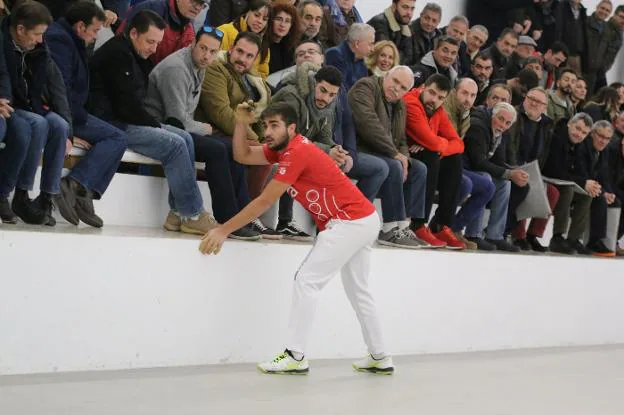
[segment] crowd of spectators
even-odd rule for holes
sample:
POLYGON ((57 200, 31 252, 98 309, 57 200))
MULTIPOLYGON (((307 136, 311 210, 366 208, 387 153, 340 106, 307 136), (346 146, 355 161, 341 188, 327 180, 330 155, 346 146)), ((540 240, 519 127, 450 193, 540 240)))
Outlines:
MULTIPOLYGON (((466 15, 452 16, 442 28, 443 8, 434 2, 427 3, 415 17, 416 0, 393 0, 366 23, 353 0, 105 0, 0 0, 0 218, 4 224, 24 223, 55 226, 54 207, 69 223, 102 227, 105 221, 97 215, 93 201, 103 197, 127 149, 159 161, 169 186, 169 213, 163 222, 165 230, 202 235, 235 215, 260 193, 273 172, 271 166, 245 166, 236 160, 232 146, 236 105, 252 102, 256 120, 271 103, 284 102, 297 110, 299 131, 327 154, 371 201, 380 198, 383 223, 378 243, 406 249, 433 248, 552 252, 571 255, 622 256, 624 249, 607 244, 607 234, 624 235, 624 214, 614 224, 608 212, 624 202, 624 83, 607 83, 606 76, 623 44, 624 6, 601 0, 591 15, 580 0, 467 1, 466 15), (527 218, 518 212, 534 192, 542 192, 553 217, 553 237, 544 245, 548 216, 527 218), (212 207, 204 207, 194 162, 205 163, 204 176, 212 195, 212 207), (62 177, 64 162, 74 145, 89 151, 62 177), (94 44, 101 27, 111 27, 117 34, 94 51, 94 44), (524 166, 535 162, 545 182, 537 183, 524 166), (40 192, 31 200, 36 173, 41 165, 40 192), (195 31, 194 26, 207 7, 206 17, 195 31)), ((286 193, 279 202, 279 219, 275 230, 257 220, 229 235, 234 239, 313 239, 293 219, 293 199, 286 193)), ((251 146, 263 146, 262 124, 250 125, 248 135, 251 146)))

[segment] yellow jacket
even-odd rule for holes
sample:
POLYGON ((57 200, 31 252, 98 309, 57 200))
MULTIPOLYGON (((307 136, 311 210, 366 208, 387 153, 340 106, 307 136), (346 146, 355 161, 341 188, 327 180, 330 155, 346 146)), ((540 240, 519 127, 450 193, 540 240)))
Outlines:
MULTIPOLYGON (((218 27, 224 34, 221 45, 221 50, 229 51, 235 40, 239 32, 233 23, 224 24, 218 27)), ((269 50, 266 57, 262 63, 260 63, 260 53, 253 65, 253 69, 264 79, 268 78, 269 72, 270 50, 269 50)), ((241 15, 240 20, 240 26, 243 32, 248 30, 245 17, 241 15)), ((269 36, 266 32, 270 28, 266 27, 264 36, 269 36)))

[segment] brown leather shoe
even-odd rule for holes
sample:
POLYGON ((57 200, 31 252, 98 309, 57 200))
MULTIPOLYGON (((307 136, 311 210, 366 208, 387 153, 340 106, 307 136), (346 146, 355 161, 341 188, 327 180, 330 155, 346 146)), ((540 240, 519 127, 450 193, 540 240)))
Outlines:
POLYGON ((172 211, 170 211, 163 226, 165 230, 173 232, 179 232, 181 229, 181 225, 182 223, 181 218, 172 211))
POLYGON ((215 228, 219 225, 212 215, 207 212, 202 212, 197 219, 187 219, 183 221, 181 225, 180 230, 185 233, 199 235, 204 235, 209 231, 215 228))

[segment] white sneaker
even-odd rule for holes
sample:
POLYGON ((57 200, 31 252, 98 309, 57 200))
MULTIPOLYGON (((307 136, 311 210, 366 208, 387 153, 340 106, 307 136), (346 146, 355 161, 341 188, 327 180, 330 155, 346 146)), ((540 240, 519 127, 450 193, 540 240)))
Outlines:
POLYGON ((394 368, 391 356, 386 356, 379 360, 374 359, 370 354, 368 356, 358 361, 352 363, 352 367, 356 370, 363 372, 378 374, 390 375, 394 373, 394 368))
POLYGON ((285 351, 276 356, 273 360, 257 364, 258 369, 264 373, 273 374, 285 374, 306 375, 309 371, 309 365, 307 359, 304 357, 299 361, 293 358, 285 351))

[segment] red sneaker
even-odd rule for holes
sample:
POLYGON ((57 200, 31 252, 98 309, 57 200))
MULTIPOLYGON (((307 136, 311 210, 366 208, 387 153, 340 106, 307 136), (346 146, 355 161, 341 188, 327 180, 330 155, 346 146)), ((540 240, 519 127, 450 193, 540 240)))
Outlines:
POLYGON ((466 244, 458 239, 453 233, 451 229, 447 226, 445 226, 437 233, 432 235, 441 241, 446 242, 446 248, 449 249, 461 250, 466 248, 466 244))
POLYGON ((429 248, 434 248, 434 249, 446 247, 447 243, 437 238, 426 225, 424 225, 413 231, 416 236, 430 245, 429 248))

